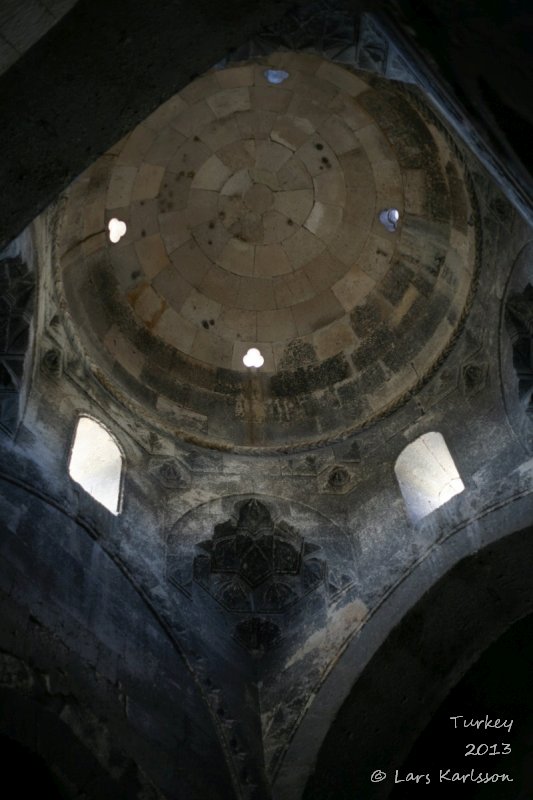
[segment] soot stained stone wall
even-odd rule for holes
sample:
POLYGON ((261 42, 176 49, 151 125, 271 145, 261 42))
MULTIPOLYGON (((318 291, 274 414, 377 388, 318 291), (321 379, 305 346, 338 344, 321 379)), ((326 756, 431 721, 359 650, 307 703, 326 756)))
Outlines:
MULTIPOLYGON (((229 58, 225 67, 189 85, 189 97, 208 88, 218 109, 223 81, 262 81, 266 58, 278 50, 279 63, 298 73, 308 112, 315 74, 317 93, 325 92, 325 73, 362 96, 358 114, 374 113, 386 134, 366 134, 366 147, 375 154, 377 196, 394 185, 389 147, 395 145, 408 189, 401 223, 404 247, 385 272, 380 258, 366 262, 377 296, 349 309, 350 336, 369 336, 357 357, 329 353, 328 324, 320 344, 291 336, 275 364, 288 406, 274 398, 271 428, 254 440, 262 388, 276 379, 249 380, 241 364, 196 370, 192 358, 153 342, 157 315, 130 326, 141 292, 133 292, 120 337, 112 324, 112 288, 126 289, 133 239, 115 250, 115 268, 92 248, 105 245, 105 216, 115 205, 94 208, 110 164, 129 158, 146 131, 112 144, 193 76, 211 65, 225 47, 257 24, 240 3, 210 16, 202 6, 183 12, 177 37, 173 1, 147 15, 135 2, 119 25, 114 7, 81 3, 0 82, 5 118, 5 183, 14 187, 4 219, 8 239, 78 172, 111 147, 103 162, 70 189, 71 199, 87 193, 88 206, 58 203, 31 226, 36 258, 10 251, 37 278, 22 394, 10 429, 0 434, 0 694, 0 729, 46 759, 68 797, 132 799, 295 800, 374 791, 359 778, 376 756, 403 755, 473 659, 532 604, 529 575, 533 487, 529 432, 515 367, 505 305, 531 281, 531 232, 468 148, 459 148, 416 90, 388 86, 389 79, 409 79, 409 66, 367 17, 347 39, 342 8, 329 8, 331 27, 309 12, 307 28, 298 12, 229 58), (404 446, 430 431, 442 432, 466 489, 415 525, 410 523, 393 469, 404 446), (68 457, 79 414, 93 416, 110 430, 124 453, 123 504, 118 517, 109 513, 68 477, 68 457), (417 321, 423 362, 432 372, 375 420, 371 415, 398 392, 399 373, 419 367, 403 335, 417 321), (65 303, 56 282, 61 224, 66 269, 77 270, 84 304, 65 303), (345 414, 372 422, 305 446, 311 418, 321 433, 339 427, 339 396, 345 414), (344 385, 337 398, 328 383, 341 377, 346 366, 365 372, 364 394, 344 385), (188 406, 187 440, 161 395, 188 406), (207 442, 198 397, 223 436, 207 442), (445 351, 430 341, 437 313, 450 340, 445 351), (234 397, 248 383, 252 385, 239 422, 232 417, 234 397), (69 73, 63 68, 81 26, 87 29, 69 73), (312 378, 314 394, 302 400, 299 419, 291 418, 290 403, 308 391, 312 378), (34 118, 20 120, 20 92, 32 102, 34 118), (312 38, 312 54, 292 53, 304 37, 312 38), (413 246, 423 238, 424 264, 414 264, 413 246), (276 447, 265 447, 281 423, 286 427, 276 447), (90 324, 98 346, 84 347, 90 324), (329 64, 329 50, 351 70, 329 64), (49 73, 32 83, 46 58, 49 73), (92 89, 97 112, 86 103, 92 89)), ((393 249, 374 212, 362 207, 388 259, 393 249)), ((345 173, 369 177, 363 157, 347 158, 345 173)), ((249 83, 231 97, 260 96, 265 87, 249 83)), ((197 319, 202 341, 214 331, 210 316, 197 319)), ((268 23, 282 6, 254 12, 268 23)), ((343 114, 359 105, 351 96, 341 104, 343 114)), ((169 192, 160 198, 168 214, 169 192)), ((147 187, 143 168, 138 191, 147 187)))

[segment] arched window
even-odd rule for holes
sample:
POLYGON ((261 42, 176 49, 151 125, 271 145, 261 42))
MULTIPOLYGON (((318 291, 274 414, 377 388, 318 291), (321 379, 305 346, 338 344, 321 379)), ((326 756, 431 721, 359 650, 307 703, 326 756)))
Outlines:
POLYGON ((430 432, 421 436, 405 448, 396 461, 395 471, 408 513, 412 521, 418 521, 464 490, 464 485, 442 435, 437 432, 430 432))
POLYGON ((83 489, 115 515, 119 513, 122 468, 122 455, 115 441, 111 435, 104 427, 94 420, 86 416, 81 416, 78 420, 69 462, 69 473, 72 479, 81 485, 83 489))

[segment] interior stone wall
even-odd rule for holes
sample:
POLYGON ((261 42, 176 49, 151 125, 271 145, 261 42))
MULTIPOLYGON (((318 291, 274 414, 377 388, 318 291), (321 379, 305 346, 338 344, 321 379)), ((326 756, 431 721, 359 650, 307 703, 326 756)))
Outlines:
MULTIPOLYGON (((16 251, 35 277, 36 299, 25 358, 27 383, 19 399, 18 419, 0 438, 0 584, 2 607, 0 690, 3 698, 0 729, 45 756, 71 796, 142 798, 207 797, 252 799, 317 797, 358 788, 352 769, 354 740, 363 765, 380 748, 394 754, 408 718, 414 739, 442 697, 495 635, 530 608, 529 579, 497 578, 498 559, 514 552, 518 566, 527 567, 533 506, 530 442, 520 400, 505 309, 506 299, 529 273, 530 230, 473 155, 463 154, 478 207, 479 280, 462 327, 426 382, 375 424, 314 449, 251 453, 197 446, 132 404, 129 390, 106 380, 94 352, 82 352, 76 330, 55 283, 55 257, 61 206, 51 209, 32 225, 35 259, 16 251), (465 484, 465 491, 416 524, 410 522, 394 473, 394 463, 406 445, 430 430, 442 433, 465 484), (114 517, 68 477, 68 459, 79 414, 99 419, 116 439, 124 455, 122 512, 114 517), (412 700, 388 739, 377 722, 350 739, 360 715, 370 720, 383 675, 388 679, 378 719, 386 719, 389 700, 402 707, 402 688, 412 700), (409 620, 387 641, 398 622, 422 601, 427 637, 409 620), (463 579, 450 569, 489 544, 496 568, 479 556, 465 563, 463 579), (417 695, 422 668, 412 656, 419 644, 425 644, 424 693, 417 695), (498 598, 483 609, 478 607, 497 582, 498 598), (444 642, 457 661, 442 663, 444 642), (475 592, 486 576, 487 594, 475 592), (480 582, 469 587, 470 569, 480 582)), ((10 235, 81 168, 110 144, 157 104, 154 93, 140 87, 137 106, 95 138, 88 152, 71 152, 72 162, 55 164, 56 180, 21 209, 15 200, 5 223, 10 235)), ((164 84, 176 90, 186 71, 164 84)), ((233 21, 229 9, 221 42, 233 21)))

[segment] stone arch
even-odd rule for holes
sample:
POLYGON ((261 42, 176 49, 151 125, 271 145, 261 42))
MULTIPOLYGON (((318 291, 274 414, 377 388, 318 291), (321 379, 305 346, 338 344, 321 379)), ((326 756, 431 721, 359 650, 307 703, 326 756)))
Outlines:
POLYGON ((275 783, 273 797, 312 799, 325 796, 352 797, 364 786, 364 798, 382 798, 386 787, 370 784, 371 763, 385 769, 401 762, 441 701, 485 648, 518 619, 533 611, 529 567, 533 545, 531 537, 531 495, 517 495, 513 504, 516 517, 511 518, 507 510, 496 506, 454 533, 398 583, 371 618, 352 639, 321 686, 288 749, 275 783), (335 776, 329 766, 332 752, 336 754, 335 776), (365 784, 356 783, 364 774, 365 784))

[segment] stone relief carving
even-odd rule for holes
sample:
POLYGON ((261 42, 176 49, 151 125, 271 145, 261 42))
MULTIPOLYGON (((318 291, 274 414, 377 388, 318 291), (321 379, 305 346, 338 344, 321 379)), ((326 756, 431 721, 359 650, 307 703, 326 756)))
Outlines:
POLYGON ((463 365, 462 372, 462 376, 464 392, 467 397, 475 396, 485 389, 488 383, 489 368, 487 362, 470 362, 463 365))
POLYGON ((30 325, 32 317, 34 286, 34 279, 27 267, 19 258, 9 258, 0 261, 0 429, 12 436, 18 423, 19 397, 22 386, 24 361, 29 341, 30 325))
POLYGON ((179 463, 176 459, 160 457, 155 457, 150 460, 149 469, 150 474, 153 475, 160 485, 169 490, 178 490, 186 488, 190 482, 188 470, 179 463))
POLYGON ((322 546, 306 538, 300 531, 283 519, 273 505, 252 498, 235 502, 229 519, 215 524, 213 534, 209 539, 197 540, 186 560, 179 552, 176 537, 169 548, 167 558, 167 580, 195 602, 203 603, 207 593, 228 616, 234 639, 253 653, 264 653, 281 641, 284 624, 303 608, 308 597, 316 595, 316 602, 327 604, 354 583, 353 569, 347 563, 345 570, 337 564, 329 564, 322 546))
POLYGON ((325 579, 326 563, 317 556, 320 547, 309 543, 293 528, 285 522, 274 522, 269 509, 258 500, 253 499, 237 505, 238 520, 229 520, 216 526, 212 539, 202 542, 199 547, 203 552, 194 558, 194 580, 206 590, 227 610, 261 613, 280 613, 318 587, 325 579))

